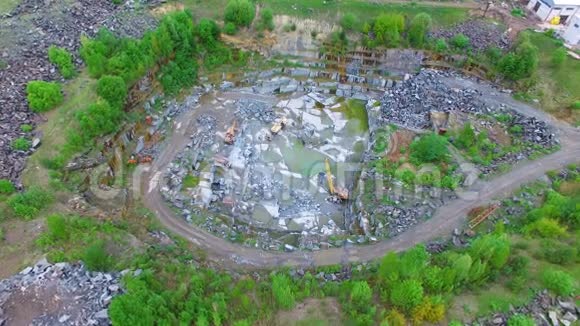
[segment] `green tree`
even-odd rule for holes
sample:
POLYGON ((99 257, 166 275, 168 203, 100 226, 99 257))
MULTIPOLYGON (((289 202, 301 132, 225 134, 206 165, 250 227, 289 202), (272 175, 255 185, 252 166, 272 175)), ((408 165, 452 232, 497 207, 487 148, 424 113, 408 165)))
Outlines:
POLYGON ((422 47, 424 44, 432 23, 431 17, 426 13, 418 13, 413 19, 410 24, 408 34, 409 40, 412 46, 418 48, 422 47))
POLYGON ((202 43, 207 46, 214 46, 216 41, 219 39, 220 34, 220 30, 218 26, 215 21, 208 19, 204 18, 200 20, 198 26, 199 36, 202 43))
POLYGON ((562 47, 559 47, 559 48, 554 51, 553 51, 551 60, 553 65, 556 67, 558 67, 562 66, 562 65, 565 60, 567 55, 567 51, 566 48, 562 47))
POLYGON ((276 302, 278 306, 284 309, 290 309, 294 307, 295 301, 295 297, 291 287, 291 281, 286 275, 282 274, 275 274, 272 278, 272 293, 276 302))
POLYGON ((127 95, 127 86, 122 77, 116 76, 105 75, 100 78, 97 83, 97 88, 96 90, 98 95, 109 103, 112 107, 122 107, 124 102, 127 95))
POLYGON ((340 20, 340 24, 343 30, 348 31, 353 31, 357 29, 359 23, 358 19, 355 15, 351 13, 346 13, 348 14, 343 15, 340 20))
POLYGON ((0 195, 9 195, 15 192, 16 189, 15 188, 11 181, 7 179, 0 179, 0 195))
POLYGON ((405 280, 405 281, 396 283, 393 287, 390 297, 392 304, 402 309, 407 311, 411 311, 414 307, 420 304, 423 298, 423 288, 420 282, 416 280, 405 280))
POLYGON ((266 29, 270 31, 273 31, 275 27, 273 19, 273 14, 272 10, 268 8, 265 8, 261 10, 260 14, 259 29, 261 30, 266 29))
POLYGON ((395 47, 399 45, 401 34, 404 28, 404 17, 399 14, 382 14, 375 21, 373 30, 375 33, 376 39, 384 45, 388 47, 395 47))
POLYGON ((37 81, 32 81, 27 84, 26 93, 27 91, 27 99, 30 107, 32 111, 37 112, 45 112, 55 107, 60 104, 63 100, 63 96, 61 90, 61 86, 58 84, 53 82, 37 81))
POLYGON ((88 140, 111 133, 117 130, 124 115, 122 110, 120 108, 111 106, 107 101, 101 101, 90 105, 86 110, 78 112, 77 117, 83 137, 88 140))
POLYGON ((247 27, 251 24, 254 19, 255 15, 255 9, 253 3, 247 0, 230 0, 227 5, 225 9, 225 23, 230 22, 234 23, 237 27, 247 27))
POLYGON ((97 241, 91 245, 85 250, 83 254, 82 259, 86 266, 88 270, 93 271, 105 271, 109 270, 112 264, 112 258, 107 252, 103 241, 97 241))
POLYGON ((449 155, 447 145, 447 141, 444 137, 434 134, 428 134, 420 138, 412 143, 410 147, 411 151, 411 158, 419 163, 424 163, 443 162, 447 160, 449 155))
POLYGON ((57 66, 62 76, 66 79, 72 78, 75 74, 75 68, 72 60, 72 56, 65 48, 61 48, 54 46, 49 46, 48 53, 49 61, 57 66))
POLYGON ((557 220, 549 218, 542 218, 530 224, 529 224, 524 227, 524 233, 531 235, 538 235, 543 238, 557 238, 564 237, 567 233, 567 228, 559 224, 557 220))
POLYGON ((469 273, 472 266, 472 257, 468 254, 460 254, 454 261, 452 267, 455 272, 456 282, 460 284, 468 279, 469 273))
POLYGON ((538 49, 529 40, 529 36, 526 37, 527 34, 523 33, 514 51, 511 52, 504 56, 498 63, 497 67, 500 73, 506 78, 514 81, 531 76, 536 70, 539 62, 538 49))

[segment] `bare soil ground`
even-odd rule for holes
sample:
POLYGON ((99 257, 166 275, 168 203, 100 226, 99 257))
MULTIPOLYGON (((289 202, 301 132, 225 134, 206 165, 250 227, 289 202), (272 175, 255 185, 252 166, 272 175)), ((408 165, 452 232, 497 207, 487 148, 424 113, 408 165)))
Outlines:
POLYGON ((341 316, 340 305, 335 298, 314 299, 310 298, 300 303, 293 309, 289 311, 280 311, 276 317, 275 325, 277 326, 318 325, 338 326, 342 324, 340 317, 341 316))
POLYGON ((4 239, 0 244, 0 260, 3 264, 0 264, 0 280, 18 272, 26 266, 38 260, 41 255, 36 251, 34 241, 38 235, 42 232, 44 225, 44 221, 40 220, 27 221, 17 220, 10 220, 0 225, 4 232, 4 239))

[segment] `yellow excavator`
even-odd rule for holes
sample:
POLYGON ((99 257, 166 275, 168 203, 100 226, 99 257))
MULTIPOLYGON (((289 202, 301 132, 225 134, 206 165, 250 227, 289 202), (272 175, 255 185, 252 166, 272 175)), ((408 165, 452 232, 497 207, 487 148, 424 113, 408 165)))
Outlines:
POLYGON ((330 194, 341 200, 348 200, 349 196, 348 190, 344 188, 338 187, 335 188, 331 171, 330 164, 328 158, 325 160, 326 176, 330 194))
POLYGON ((274 123, 270 130, 273 135, 277 135, 286 125, 287 123, 287 119, 284 117, 274 123))

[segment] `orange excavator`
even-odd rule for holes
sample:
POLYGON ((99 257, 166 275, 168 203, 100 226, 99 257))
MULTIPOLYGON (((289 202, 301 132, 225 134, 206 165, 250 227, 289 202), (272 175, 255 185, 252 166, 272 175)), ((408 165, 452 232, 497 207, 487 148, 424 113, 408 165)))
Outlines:
POLYGON ((347 200, 348 200, 349 196, 348 190, 344 188, 338 187, 335 188, 328 158, 325 160, 326 176, 330 194, 335 197, 342 201, 347 200))
POLYGON ((153 158, 152 157, 148 155, 142 156, 131 155, 127 162, 127 164, 132 165, 143 164, 147 163, 151 163, 153 160, 153 158))
POLYGON ((226 131, 225 138, 224 140, 226 144, 230 144, 230 145, 234 143, 236 130, 237 126, 237 121, 236 123, 235 119, 231 127, 229 127, 226 131))

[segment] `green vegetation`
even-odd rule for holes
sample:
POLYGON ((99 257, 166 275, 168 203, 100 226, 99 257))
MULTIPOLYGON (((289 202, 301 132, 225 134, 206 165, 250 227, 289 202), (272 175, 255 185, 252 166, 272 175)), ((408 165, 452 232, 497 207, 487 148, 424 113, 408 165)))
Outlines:
POLYGON ((15 188, 11 181, 6 179, 0 179, 0 195, 9 195, 15 192, 16 189, 15 188))
POLYGON ((408 34, 409 40, 411 45, 416 48, 420 48, 424 45, 429 31, 432 24, 432 20, 430 16, 426 13, 418 13, 412 20, 410 24, 408 34))
POLYGON ((26 90, 27 94, 27 99, 30 107, 32 111, 37 112, 45 112, 52 109, 58 105, 63 101, 63 97, 60 85, 56 83, 52 82, 38 81, 32 81, 28 83, 26 90))
POLYGON ((358 17, 351 13, 346 13, 348 14, 343 15, 340 20, 340 25, 344 31, 353 31, 358 30, 360 22, 359 23, 358 17))
POLYGON ((375 34, 376 40, 381 44, 388 47, 398 47, 404 27, 404 17, 399 14, 383 14, 378 17, 374 23, 373 30, 375 34))
POLYGON ((260 19, 257 26, 258 30, 266 30, 273 31, 275 27, 273 20, 273 14, 272 10, 268 8, 265 8, 261 10, 260 15, 260 19))
POLYGON ((88 270, 95 271, 106 271, 110 269, 112 264, 111 256, 107 252, 103 241, 97 241, 87 248, 83 254, 82 258, 88 270))
POLYGON ((254 19, 255 15, 255 11, 254 4, 247 0, 230 0, 227 5, 225 9, 224 19, 226 23, 230 22, 234 24, 239 27, 249 27, 254 19))
POLYGON ((52 194, 38 187, 30 187, 27 191, 17 194, 16 194, 9 198, 7 202, 13 214, 17 217, 25 219, 31 219, 37 217, 40 211, 41 210, 51 204, 53 200, 52 194))
POLYGON ((48 50, 48 55, 50 62, 57 66, 61 74, 65 79, 69 79, 75 76, 76 72, 73 62, 73 58, 71 54, 64 48, 54 47, 56 46, 50 46, 48 50))
POLYGON ((235 35, 237 32, 237 28, 235 24, 231 22, 229 22, 225 24, 223 30, 224 33, 230 35, 235 35))
POLYGON ((14 150, 21 151, 27 151, 30 149, 31 145, 31 143, 27 138, 23 137, 19 137, 19 138, 13 140, 11 146, 14 150))
POLYGON ((551 291, 555 294, 559 296, 569 296, 573 294, 575 290, 575 281, 573 277, 567 273, 557 270, 549 269, 543 272, 543 280, 545 287, 551 291))
POLYGON ((508 321, 508 326, 534 326, 535 322, 533 318, 520 314, 514 314, 508 321))
POLYGON ((498 71, 505 77, 513 81, 529 77, 536 71, 538 64, 538 48, 531 43, 529 35, 528 33, 520 34, 516 48, 501 59, 498 64, 498 71))
POLYGON ((410 147, 411 153, 411 159, 418 163, 424 163, 443 162, 447 160, 449 156, 449 152, 447 148, 448 144, 447 140, 443 137, 435 134, 429 134, 419 138, 419 139, 413 142, 410 147))
POLYGON ((451 38, 450 43, 454 48, 462 50, 467 49, 470 45, 470 39, 466 36, 463 34, 458 34, 451 38))
POLYGON ((21 131, 27 133, 32 131, 33 129, 33 127, 29 124, 22 124, 20 127, 21 131))
POLYGON ((106 101, 113 107, 122 107, 124 102, 127 95, 127 87, 125 81, 121 77, 117 76, 104 75, 99 79, 97 83, 97 87, 96 91, 99 96, 106 101))

